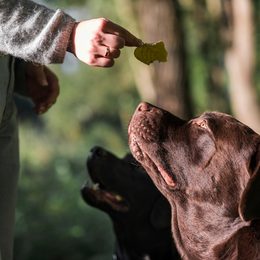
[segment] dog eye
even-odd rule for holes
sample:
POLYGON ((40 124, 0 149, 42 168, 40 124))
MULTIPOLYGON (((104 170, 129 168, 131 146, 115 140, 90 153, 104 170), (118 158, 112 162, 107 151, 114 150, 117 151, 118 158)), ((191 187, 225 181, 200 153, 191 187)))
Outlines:
POLYGON ((207 129, 208 129, 208 125, 206 120, 202 119, 198 120, 196 120, 195 123, 196 124, 202 128, 207 129))
POLYGON ((203 120, 199 125, 201 126, 199 127, 206 128, 207 128, 207 124, 205 120, 203 120))

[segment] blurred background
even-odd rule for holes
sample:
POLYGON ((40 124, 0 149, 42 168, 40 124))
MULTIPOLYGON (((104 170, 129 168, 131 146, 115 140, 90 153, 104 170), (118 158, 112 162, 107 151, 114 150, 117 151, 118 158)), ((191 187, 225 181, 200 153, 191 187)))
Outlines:
POLYGON ((113 68, 106 69, 94 68, 84 65, 68 53, 64 64, 50 66, 58 75, 61 87, 61 93, 57 102, 46 115, 37 116, 33 114, 31 105, 22 100, 18 99, 20 125, 21 174, 19 187, 15 244, 15 260, 102 260, 111 259, 114 247, 114 237, 110 220, 105 214, 85 204, 80 195, 80 188, 88 178, 85 163, 90 150, 95 145, 102 146, 121 158, 129 151, 127 141, 127 128, 129 120, 137 105, 142 99, 164 108, 181 117, 188 118, 198 115, 207 110, 215 110, 231 114, 260 133, 260 58, 260 1, 229 0, 115 0, 48 0, 39 2, 53 9, 61 8, 78 20, 106 17, 122 25, 146 42, 164 41, 168 52, 168 63, 155 63, 148 66, 134 59, 134 48, 124 48, 120 57, 113 68))

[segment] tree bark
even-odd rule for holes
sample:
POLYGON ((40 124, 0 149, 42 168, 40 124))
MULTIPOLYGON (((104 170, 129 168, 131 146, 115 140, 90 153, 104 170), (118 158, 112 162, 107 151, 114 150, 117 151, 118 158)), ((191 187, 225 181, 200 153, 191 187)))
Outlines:
POLYGON ((252 128, 256 132, 260 133, 260 109, 257 100, 257 92, 254 84, 255 62, 255 45, 252 5, 252 1, 248 0, 231 0, 224 3, 225 11, 228 16, 229 23, 229 32, 231 35, 231 45, 226 49, 225 62, 229 80, 229 85, 231 104, 232 109, 235 117, 252 128))
POLYGON ((168 53, 168 61, 165 63, 154 63, 150 68, 156 92, 156 104, 161 107, 179 116, 186 118, 192 116, 192 108, 188 80, 188 76, 186 68, 186 62, 184 42, 184 37, 181 18, 181 14, 178 1, 176 0, 139 0, 138 11, 139 23, 141 27, 142 35, 145 42, 156 42, 163 39, 168 53))
POLYGON ((192 113, 191 110, 191 101, 188 82, 188 76, 186 70, 186 61, 183 35, 182 31, 181 14, 178 7, 178 0, 172 0, 115 0, 118 14, 124 25, 137 35, 145 42, 156 42, 161 40, 165 43, 168 54, 168 61, 165 63, 154 63, 148 66, 133 59, 133 55, 129 56, 132 69, 135 76, 136 85, 139 91, 142 100, 148 101, 173 113, 181 117, 190 117, 192 113))
MULTIPOLYGON (((130 62, 130 68, 132 71, 137 89, 140 96, 141 100, 152 103, 156 103, 156 95, 154 83, 151 72, 150 67, 144 65, 135 59, 132 52, 132 48, 128 53, 128 57, 130 62)), ((121 24, 127 28, 138 37, 141 38, 141 30, 139 26, 139 23, 135 7, 136 1, 130 0, 114 0, 114 5, 116 9, 118 16, 121 21, 121 24)))

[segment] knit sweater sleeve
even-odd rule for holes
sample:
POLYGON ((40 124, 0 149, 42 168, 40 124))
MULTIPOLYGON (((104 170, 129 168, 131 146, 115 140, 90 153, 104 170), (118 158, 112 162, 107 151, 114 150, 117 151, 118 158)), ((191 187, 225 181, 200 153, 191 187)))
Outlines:
POLYGON ((56 11, 49 9, 46 7, 28 0, 0 0, 0 52, 30 61, 42 64, 57 63, 62 63, 64 59, 72 30, 75 23, 74 19, 59 9, 56 11))

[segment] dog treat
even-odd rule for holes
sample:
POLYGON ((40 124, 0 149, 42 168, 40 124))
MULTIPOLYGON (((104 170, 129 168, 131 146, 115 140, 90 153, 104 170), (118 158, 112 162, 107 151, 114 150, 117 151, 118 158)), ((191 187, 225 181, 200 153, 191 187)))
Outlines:
POLYGON ((158 41, 160 42, 152 43, 144 43, 139 47, 136 48, 134 52, 135 57, 140 61, 148 65, 156 60, 160 62, 166 62, 167 60, 167 54, 168 54, 165 48, 164 42, 162 41, 158 41))

